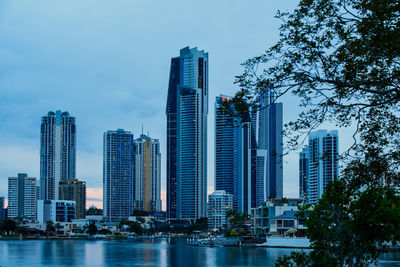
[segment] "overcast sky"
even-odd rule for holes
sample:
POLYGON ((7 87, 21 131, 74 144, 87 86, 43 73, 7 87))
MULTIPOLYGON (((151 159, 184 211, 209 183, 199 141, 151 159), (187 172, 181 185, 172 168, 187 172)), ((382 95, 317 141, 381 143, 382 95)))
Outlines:
MULTIPOLYGON (((234 76, 242 73, 240 64, 248 58, 259 55, 278 40, 280 20, 273 18, 278 9, 284 11, 291 10, 298 4, 296 0, 275 1, 257 0, 206 0, 200 1, 180 0, 125 0, 110 1, 88 0, 56 1, 5 0, 0 3, 0 195, 7 197, 7 178, 21 172, 39 178, 39 130, 41 117, 49 111, 63 110, 76 117, 77 129, 77 178, 87 181, 89 203, 101 207, 102 189, 102 136, 104 131, 120 128, 131 131, 138 137, 143 123, 145 133, 149 132, 152 138, 160 139, 162 150, 162 164, 163 204, 165 208, 166 124, 165 109, 171 56, 178 56, 180 49, 186 46, 195 47, 209 52, 210 110, 208 121, 209 132, 208 177, 209 192, 214 190, 214 110, 215 96, 220 94, 233 95, 237 88, 234 84, 234 76)), ((285 159, 284 172, 284 196, 298 197, 298 154, 292 151, 285 159)), ((284 122, 297 118, 296 101, 288 97, 284 104, 284 122)))

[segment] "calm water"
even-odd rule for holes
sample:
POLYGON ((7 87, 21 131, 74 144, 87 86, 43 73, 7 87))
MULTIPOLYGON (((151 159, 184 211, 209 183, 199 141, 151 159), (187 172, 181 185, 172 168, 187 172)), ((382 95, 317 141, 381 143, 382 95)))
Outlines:
MULTIPOLYGON (((263 248, 247 248, 227 247, 215 248, 186 246, 185 240, 171 239, 169 244, 168 239, 159 239, 155 240, 133 241, 95 241, 73 240, 43 241, 0 241, 0 267, 17 266, 137 266, 187 266, 191 267, 202 266, 273 266, 276 259, 282 255, 290 253, 293 249, 263 248)), ((400 253, 390 253, 382 256, 381 266, 400 266, 400 253)))

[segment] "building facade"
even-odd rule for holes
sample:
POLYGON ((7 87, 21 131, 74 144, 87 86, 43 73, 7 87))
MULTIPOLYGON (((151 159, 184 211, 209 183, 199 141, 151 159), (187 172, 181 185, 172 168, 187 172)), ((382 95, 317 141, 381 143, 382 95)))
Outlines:
POLYGON ((223 190, 217 190, 209 195, 208 204, 208 229, 214 229, 225 228, 228 224, 228 220, 226 217, 226 213, 228 210, 233 208, 233 197, 231 194, 227 193, 223 190))
POLYGON ((36 178, 30 177, 26 174, 22 173, 18 173, 17 177, 8 177, 8 218, 16 218, 21 217, 32 220, 36 220, 37 206, 37 182, 36 178))
POLYGON ((132 214, 134 201, 134 153, 133 149, 134 145, 133 134, 122 129, 118 129, 117 131, 108 131, 104 133, 103 146, 103 215, 106 221, 113 222, 119 222, 122 218, 127 218, 132 214))
POLYGON ((285 199, 279 198, 281 199, 271 199, 256 208, 252 208, 251 213, 252 226, 251 230, 253 235, 257 236, 276 235, 281 235, 291 228, 295 228, 298 233, 303 232, 305 228, 303 225, 304 219, 300 218, 296 216, 296 212, 299 211, 298 207, 303 201, 302 199, 298 199, 294 198, 285 199))
POLYGON ((68 200, 75 201, 76 205, 76 219, 85 218, 86 204, 86 182, 82 181, 80 181, 77 179, 68 179, 65 181, 60 181, 59 188, 59 194, 60 200, 68 200))
POLYGON ((76 216, 76 206, 75 201, 57 200, 38 200, 38 208, 37 219, 40 224, 45 224, 49 221, 56 222, 71 222, 76 216))
POLYGON ((70 116, 68 112, 62 112, 59 110, 55 112, 48 112, 47 116, 43 116, 41 122, 40 147, 40 199, 51 200, 55 200, 60 199, 58 195, 59 191, 58 187, 60 181, 64 181, 70 178, 75 178, 76 173, 76 131, 75 118, 70 116))
POLYGON ((251 205, 254 187, 252 180, 253 175, 252 170, 252 137, 251 133, 252 125, 249 118, 242 120, 233 118, 228 115, 221 112, 220 108, 225 101, 231 101, 232 97, 220 95, 216 97, 215 110, 215 190, 223 190, 227 193, 233 195, 233 209, 240 212, 250 212, 251 205))
POLYGON ((267 161, 265 191, 265 197, 280 198, 283 196, 283 137, 282 133, 283 129, 283 104, 275 102, 274 96, 268 88, 260 98, 260 104, 258 132, 258 148, 267 151, 267 161))
POLYGON ((134 209, 147 211, 150 212, 156 212, 161 211, 162 207, 161 200, 161 161, 160 144, 158 139, 154 139, 142 134, 139 138, 134 141, 134 209))
POLYGON ((308 183, 309 181, 309 160, 308 147, 304 147, 300 153, 299 156, 299 197, 305 200, 306 203, 309 203, 308 183))
POLYGON ((5 199, 4 197, 0 197, 0 219, 7 218, 7 209, 5 207, 5 199))
POLYGON ((191 220, 206 217, 207 209, 207 125, 208 103, 208 53, 192 48, 187 47, 180 50, 180 56, 172 59, 166 112, 167 116, 167 218, 191 220))
POLYGON ((306 176, 306 181, 301 180, 303 183, 302 188, 303 192, 306 192, 306 201, 310 204, 315 204, 323 194, 327 185, 331 182, 337 180, 338 176, 338 132, 335 130, 330 131, 324 130, 319 130, 310 133, 308 147, 300 155, 300 163, 303 163, 302 169, 304 166, 304 159, 308 154, 308 164, 305 164, 306 170, 301 169, 302 173, 300 174, 304 177, 303 172, 306 176))

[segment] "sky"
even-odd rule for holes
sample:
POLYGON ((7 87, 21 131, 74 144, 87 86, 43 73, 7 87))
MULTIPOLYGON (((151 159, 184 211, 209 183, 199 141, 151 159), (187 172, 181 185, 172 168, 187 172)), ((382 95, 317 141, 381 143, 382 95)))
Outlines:
MULTIPOLYGON (((178 55, 181 48, 188 46, 209 52, 209 97, 208 134, 208 191, 212 193, 214 186, 214 109, 215 97, 220 94, 233 95, 238 88, 234 83, 236 75, 240 75, 244 69, 240 64, 249 58, 259 55, 278 40, 280 21, 274 17, 277 11, 290 11, 296 7, 298 0, 273 1, 257 0, 205 0, 201 1, 179 0, 120 0, 112 1, 86 0, 56 1, 6 0, 0 2, 0 196, 7 196, 7 179, 22 172, 39 179, 39 153, 40 119, 50 111, 60 110, 67 111, 76 118, 77 130, 77 178, 87 182, 88 206, 92 204, 102 208, 102 140, 104 131, 122 128, 132 132, 137 138, 141 133, 142 124, 145 133, 161 141, 162 165, 162 201, 165 208, 166 172, 166 117, 165 112, 170 64, 170 59, 178 55)), ((284 195, 288 197, 298 197, 298 153, 292 152, 284 158, 284 195)), ((284 109, 284 122, 294 120, 298 113, 296 99, 289 97, 282 99, 284 109)))

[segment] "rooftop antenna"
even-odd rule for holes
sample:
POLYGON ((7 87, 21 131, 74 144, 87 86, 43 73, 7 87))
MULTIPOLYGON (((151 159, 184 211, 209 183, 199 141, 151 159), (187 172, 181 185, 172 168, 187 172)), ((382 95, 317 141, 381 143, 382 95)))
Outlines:
POLYGON ((143 122, 142 124, 142 136, 143 134, 143 122))

